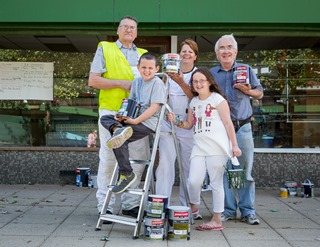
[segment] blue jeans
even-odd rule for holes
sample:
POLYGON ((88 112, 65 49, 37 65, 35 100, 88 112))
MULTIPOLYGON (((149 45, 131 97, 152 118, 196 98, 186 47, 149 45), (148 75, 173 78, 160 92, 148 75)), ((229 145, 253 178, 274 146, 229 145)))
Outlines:
POLYGON ((224 213, 227 216, 232 216, 236 217, 238 206, 241 213, 241 218, 246 216, 250 214, 255 214, 256 212, 254 207, 255 197, 255 183, 251 173, 252 173, 253 164, 254 148, 251 125, 250 123, 249 123, 242 126, 238 131, 236 135, 238 144, 243 154, 238 158, 240 164, 242 168, 245 167, 246 171, 246 184, 245 188, 239 189, 237 190, 239 199, 239 201, 237 202, 234 189, 229 189, 227 179, 226 172, 224 175, 225 204, 224 213))

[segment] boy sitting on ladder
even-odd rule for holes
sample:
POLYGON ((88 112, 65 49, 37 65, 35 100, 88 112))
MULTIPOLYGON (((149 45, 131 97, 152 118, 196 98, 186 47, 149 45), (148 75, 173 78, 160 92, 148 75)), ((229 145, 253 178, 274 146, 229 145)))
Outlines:
POLYGON ((159 69, 158 60, 154 55, 148 52, 142 55, 137 66, 141 76, 133 81, 129 98, 137 102, 141 107, 137 118, 124 117, 120 116, 108 115, 101 117, 101 123, 112 135, 107 144, 109 148, 112 148, 118 163, 119 169, 119 179, 116 185, 112 188, 112 192, 116 194, 124 192, 137 178, 132 169, 129 157, 128 143, 135 141, 155 132, 160 113, 161 105, 165 103, 165 86, 162 80, 155 75, 159 69))

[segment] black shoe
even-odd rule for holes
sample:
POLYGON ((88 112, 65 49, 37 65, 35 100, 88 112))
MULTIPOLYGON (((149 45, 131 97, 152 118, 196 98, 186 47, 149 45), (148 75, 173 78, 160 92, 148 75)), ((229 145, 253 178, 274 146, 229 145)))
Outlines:
POLYGON ((125 215, 131 216, 135 218, 137 218, 139 210, 139 209, 138 205, 137 207, 135 207, 129 210, 126 210, 122 209, 122 214, 125 215))
POLYGON ((120 175, 119 181, 117 183, 112 189, 112 192, 116 194, 122 193, 123 192, 128 188, 129 188, 132 183, 134 183, 137 177, 132 171, 131 175, 128 176, 124 175, 120 175))
MULTIPOLYGON (((103 219, 102 224, 112 224, 113 222, 112 221, 104 220, 103 219)), ((113 214, 111 211, 107 210, 106 214, 113 214)), ((100 216, 100 211, 99 213, 99 218, 100 216)))

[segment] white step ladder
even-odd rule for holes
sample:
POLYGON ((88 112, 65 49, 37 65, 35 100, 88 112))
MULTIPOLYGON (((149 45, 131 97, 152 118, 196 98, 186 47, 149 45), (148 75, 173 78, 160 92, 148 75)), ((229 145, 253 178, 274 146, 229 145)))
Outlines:
MULTIPOLYGON (((171 111, 170 107, 166 104, 161 106, 159 118, 154 136, 153 147, 152 146, 151 156, 150 160, 132 160, 131 163, 137 163, 142 165, 146 165, 147 168, 145 178, 144 184, 142 189, 128 189, 124 192, 134 194, 141 195, 141 198, 137 218, 126 216, 107 214, 107 210, 112 194, 112 187, 116 184, 118 177, 118 164, 116 164, 106 195, 106 196, 98 221, 95 229, 96 231, 101 230, 101 228, 103 221, 109 221, 117 223, 129 225, 134 227, 133 239, 139 238, 141 226, 143 222, 144 211, 148 196, 149 190, 154 194, 155 190, 153 170, 159 143, 161 128, 163 119, 164 119, 166 110, 171 111)), ((185 196, 187 203, 189 202, 189 199, 186 186, 186 182, 182 168, 180 155, 179 148, 177 140, 174 129, 174 125, 171 123, 171 129, 174 140, 177 157, 177 161, 179 168, 180 174, 180 178, 182 182, 185 196)), ((165 84, 166 82, 166 99, 168 94, 167 75, 163 73, 156 75, 162 76, 165 84)))

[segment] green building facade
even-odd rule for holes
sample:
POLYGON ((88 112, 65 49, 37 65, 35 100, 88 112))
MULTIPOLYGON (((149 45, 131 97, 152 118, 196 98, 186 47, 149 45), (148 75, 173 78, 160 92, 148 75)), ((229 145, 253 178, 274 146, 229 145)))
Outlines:
POLYGON ((233 33, 238 42, 239 50, 238 60, 250 64, 255 70, 264 88, 265 97, 261 100, 252 100, 254 111, 252 126, 256 152, 260 158, 269 153, 293 154, 310 153, 319 178, 319 156, 312 157, 320 153, 320 5, 319 0, 308 0, 304 3, 296 0, 272 0, 265 2, 251 0, 222 2, 213 0, 192 1, 188 0, 181 1, 157 0, 144 1, 110 0, 73 1, 69 0, 44 1, 36 0, 28 1, 3 1, 0 10, 0 149, 7 151, 11 148, 15 150, 33 150, 38 147, 45 151, 53 147, 65 147, 82 150, 86 147, 87 135, 97 127, 97 96, 99 92, 87 86, 90 65, 98 42, 104 40, 115 41, 118 23, 121 17, 129 15, 139 19, 137 45, 155 53, 160 56, 166 53, 177 52, 177 45, 186 38, 191 38, 197 41, 200 50, 198 66, 212 67, 217 64, 213 47, 220 35, 233 33), (28 64, 36 62, 53 64, 52 83, 53 90, 52 99, 14 97, 10 98, 6 92, 7 87, 5 65, 20 62, 28 64))

